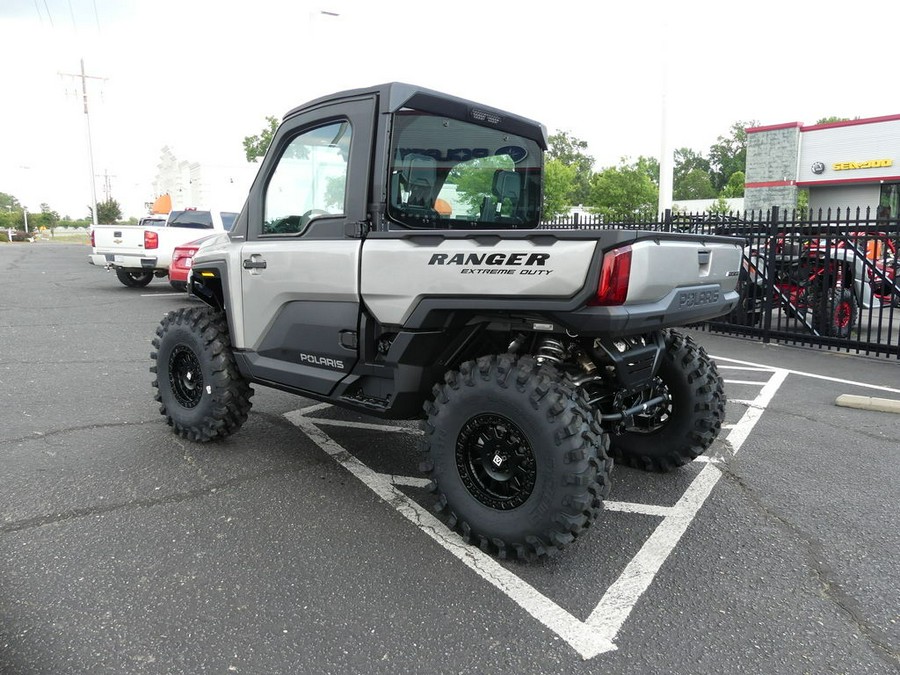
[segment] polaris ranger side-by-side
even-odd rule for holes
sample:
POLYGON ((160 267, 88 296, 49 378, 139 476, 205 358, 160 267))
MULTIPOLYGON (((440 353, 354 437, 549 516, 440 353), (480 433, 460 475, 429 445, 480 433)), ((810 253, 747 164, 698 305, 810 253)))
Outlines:
POLYGON ((168 313, 157 328, 152 355, 160 410, 177 434, 202 443, 235 433, 247 419, 254 384, 265 385, 386 418, 423 418, 422 469, 431 479, 438 511, 470 542, 496 555, 529 558, 550 553, 577 539, 597 517, 608 490, 613 459, 647 470, 667 470, 692 460, 709 447, 719 432, 726 405, 722 381, 704 350, 672 328, 725 314, 736 305, 742 241, 724 237, 621 230, 556 231, 540 228, 546 131, 541 124, 497 109, 407 84, 393 83, 321 97, 288 113, 277 131, 232 232, 215 237, 195 255, 189 291, 206 304, 168 313))

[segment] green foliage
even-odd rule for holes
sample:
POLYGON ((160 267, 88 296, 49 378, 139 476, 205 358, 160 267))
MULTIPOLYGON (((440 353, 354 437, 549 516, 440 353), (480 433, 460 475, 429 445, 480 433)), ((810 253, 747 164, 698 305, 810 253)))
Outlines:
MULTIPOLYGON (((118 202, 114 199, 110 197, 108 200, 97 203, 97 220, 98 224, 113 224, 120 220, 122 216, 121 208, 118 202)), ((88 206, 89 211, 92 210, 88 206)))
MULTIPOLYGON (((647 176, 654 185, 659 186, 660 172, 660 167, 658 159, 651 157, 639 156, 631 166, 634 170, 647 176)), ((620 163, 625 166, 630 166, 626 164, 628 158, 623 158, 620 163)))
POLYGON ((717 199, 711 206, 706 209, 708 213, 719 215, 724 215, 730 213, 730 209, 726 197, 720 195, 717 199))
POLYGON ((248 136, 243 139, 243 146, 246 158, 248 162, 253 162, 255 159, 264 157, 272 141, 279 124, 278 118, 271 116, 266 116, 266 125, 258 135, 248 136))
POLYGON ((659 192, 657 184, 653 182, 652 162, 643 157, 630 165, 624 160, 616 167, 606 169, 594 175, 591 182, 591 189, 588 204, 592 211, 603 216, 604 221, 609 222, 638 220, 646 217, 655 216, 659 192))
POLYGON ((11 211, 22 210, 22 205, 19 203, 18 199, 13 196, 6 193, 0 192, 0 211, 11 211))
POLYGON ((744 172, 746 165, 747 141, 746 128, 759 125, 756 121, 746 122, 738 121, 731 126, 729 136, 719 136, 716 144, 710 147, 709 153, 710 175, 713 186, 717 193, 723 189, 732 175, 736 172, 744 172))
POLYGON ((744 197, 744 188, 746 180, 744 171, 737 171, 729 177, 728 181, 721 192, 721 196, 728 198, 744 197))
POLYGON ((543 202, 543 217, 549 219, 561 216, 567 213, 571 205, 570 196, 573 192, 577 171, 576 167, 556 159, 551 159, 545 163, 543 202))
POLYGON ((695 151, 688 148, 681 148, 676 150, 674 154, 673 189, 673 196, 674 200, 709 199, 716 196, 716 191, 712 184, 710 176, 710 165, 708 160, 695 151))
POLYGON ((708 173, 698 168, 694 168, 675 181, 673 192, 673 198, 676 200, 686 200, 709 199, 716 197, 716 192, 708 173))
POLYGON ((550 160, 555 160, 574 169, 574 173, 569 193, 564 198, 568 206, 586 204, 591 191, 591 179, 593 172, 594 158, 587 153, 588 146, 586 142, 571 135, 566 131, 560 131, 549 136, 549 146, 546 157, 550 160))
POLYGON ((475 159, 459 163, 450 172, 445 182, 456 185, 457 193, 463 202, 467 204, 470 209, 477 210, 485 197, 492 195, 492 189, 494 172, 501 169, 506 170, 514 170, 515 166, 508 155, 501 155, 475 159))
POLYGON ((809 212, 809 193, 808 189, 799 189, 797 195, 797 216, 801 219, 805 219, 809 212))
MULTIPOLYGON (((840 122, 851 121, 851 118, 833 116, 825 117, 820 119, 815 122, 816 125, 825 124, 839 123, 840 122)), ((852 118, 853 119, 857 120, 861 118, 858 117, 852 118)))

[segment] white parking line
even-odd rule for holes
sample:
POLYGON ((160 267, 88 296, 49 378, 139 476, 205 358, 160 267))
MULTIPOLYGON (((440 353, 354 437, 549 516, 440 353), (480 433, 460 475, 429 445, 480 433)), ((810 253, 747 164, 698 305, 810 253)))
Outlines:
MULTIPOLYGON (((896 393, 900 393, 900 389, 857 381, 838 378, 790 369, 777 369, 773 368, 769 370, 783 370, 788 374, 806 377, 864 388, 896 393)), ((730 363, 744 364, 752 369, 759 368, 759 364, 754 364, 751 362, 723 357, 711 356, 717 363, 719 369, 725 368, 736 369, 740 366, 724 365, 717 362, 721 361, 726 361, 730 363)))
MULTIPOLYGON (((309 413, 325 409, 329 404, 319 404, 287 413, 285 417, 307 434, 316 444, 412 523, 482 578, 490 583, 566 642, 586 660, 616 649, 615 638, 640 598, 683 535, 722 475, 711 457, 676 504, 671 507, 610 501, 605 502, 605 508, 612 512, 635 513, 663 518, 660 523, 618 578, 605 593, 586 621, 581 621, 479 549, 465 544, 459 535, 449 529, 426 509, 400 491, 397 486, 423 487, 430 483, 427 479, 380 474, 372 470, 324 432, 321 426, 335 425, 364 430, 382 430, 390 432, 419 433, 414 429, 387 425, 352 423, 309 417, 309 413)), ((730 427, 726 442, 734 453, 738 451, 790 371, 760 367, 758 371, 772 374, 767 382, 755 383, 762 386, 759 396, 747 403, 747 409, 739 421, 730 427)))

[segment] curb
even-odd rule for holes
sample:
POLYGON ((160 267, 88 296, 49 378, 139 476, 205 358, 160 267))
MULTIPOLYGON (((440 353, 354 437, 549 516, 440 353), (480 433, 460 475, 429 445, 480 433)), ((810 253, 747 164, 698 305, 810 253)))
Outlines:
POLYGON ((855 395, 843 394, 838 397, 835 402, 837 406, 884 412, 896 413, 900 414, 900 400, 870 397, 855 395))

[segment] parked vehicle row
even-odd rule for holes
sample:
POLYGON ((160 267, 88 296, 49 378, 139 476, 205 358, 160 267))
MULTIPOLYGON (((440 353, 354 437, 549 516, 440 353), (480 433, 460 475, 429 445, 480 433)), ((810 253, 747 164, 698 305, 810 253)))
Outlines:
POLYGON ((172 286, 178 290, 186 290, 186 277, 171 278, 170 269, 176 247, 197 240, 201 231, 205 236, 230 231, 238 214, 234 211, 209 210, 189 208, 182 210, 173 210, 166 216, 149 216, 142 219, 138 225, 99 225, 92 228, 90 233, 92 250, 89 260, 91 264, 115 271, 117 277, 122 284, 129 287, 144 287, 154 279, 168 277, 172 286))

